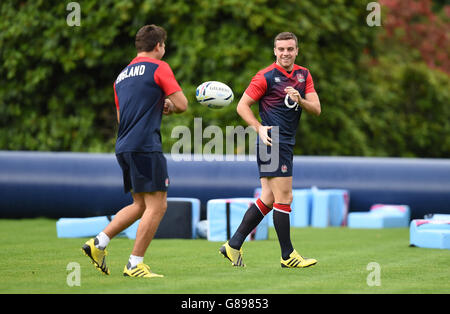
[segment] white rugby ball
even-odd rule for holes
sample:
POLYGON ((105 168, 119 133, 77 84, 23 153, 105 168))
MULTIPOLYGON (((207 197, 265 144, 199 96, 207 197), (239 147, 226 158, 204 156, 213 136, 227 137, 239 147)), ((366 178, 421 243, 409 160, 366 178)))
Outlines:
POLYGON ((233 92, 230 87, 225 84, 221 82, 215 81, 207 81, 198 86, 196 90, 196 98, 198 102, 202 105, 210 108, 217 109, 225 107, 229 105, 233 101, 234 97, 233 92))
POLYGON ((197 223, 196 228, 197 236, 200 238, 207 238, 208 228, 208 220, 202 220, 197 223))

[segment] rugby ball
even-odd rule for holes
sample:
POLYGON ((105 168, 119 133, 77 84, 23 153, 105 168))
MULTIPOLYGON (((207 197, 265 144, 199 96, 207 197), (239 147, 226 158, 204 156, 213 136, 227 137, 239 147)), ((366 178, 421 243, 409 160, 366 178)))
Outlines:
POLYGON ((208 221, 206 220, 202 220, 197 223, 196 228, 197 236, 200 238, 207 238, 208 228, 208 221))
POLYGON ((204 106, 214 109, 219 109, 227 106, 233 101, 234 97, 233 92, 230 87, 225 84, 221 82, 215 81, 207 81, 198 86, 196 90, 196 98, 199 103, 204 106))

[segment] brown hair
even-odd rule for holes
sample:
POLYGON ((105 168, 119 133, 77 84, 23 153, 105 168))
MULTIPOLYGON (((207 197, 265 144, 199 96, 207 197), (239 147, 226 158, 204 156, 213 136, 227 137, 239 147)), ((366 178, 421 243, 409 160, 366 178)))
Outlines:
POLYGON ((155 48, 158 43, 162 44, 166 40, 167 36, 166 31, 162 27, 152 24, 150 25, 146 25, 140 28, 136 35, 135 42, 135 46, 138 52, 147 52, 151 51, 155 48))
POLYGON ((274 48, 276 45, 276 41, 279 40, 287 40, 294 39, 297 47, 298 45, 298 40, 295 34, 291 32, 282 32, 277 35, 274 40, 274 48))

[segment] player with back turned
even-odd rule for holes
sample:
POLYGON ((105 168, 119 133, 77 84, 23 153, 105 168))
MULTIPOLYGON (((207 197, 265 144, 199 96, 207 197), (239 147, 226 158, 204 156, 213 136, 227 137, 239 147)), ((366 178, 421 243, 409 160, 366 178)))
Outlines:
POLYGON ((298 54, 298 40, 294 33, 284 32, 275 36, 274 45, 275 63, 260 71, 255 75, 239 102, 237 108, 237 112, 247 124, 254 128, 258 134, 257 153, 257 160, 261 185, 261 194, 257 201, 248 208, 239 227, 232 237, 218 250, 236 266, 245 266, 242 259, 242 245, 245 239, 251 232, 273 208, 273 221, 281 249, 281 266, 289 268, 302 268, 316 264, 317 260, 301 256, 293 247, 290 237, 290 217, 292 198, 292 179, 293 151, 297 129, 303 110, 314 115, 320 115, 321 109, 319 97, 315 90, 312 78, 308 69, 295 64, 295 60, 298 54), (259 114, 261 118, 261 124, 251 110, 251 105, 259 100, 259 114))
POLYGON ((146 251, 165 213, 167 206, 167 191, 169 183, 167 168, 167 162, 162 152, 160 128, 163 114, 182 113, 187 109, 188 102, 175 78, 170 66, 165 62, 161 60, 165 53, 166 30, 155 25, 146 25, 137 32, 135 42, 137 55, 126 68, 121 71, 114 83, 114 92, 119 126, 116 144, 116 156, 123 173, 124 189, 125 193, 131 192, 134 202, 120 210, 106 228, 95 237, 87 241, 82 249, 85 254, 90 257, 96 268, 104 274, 110 273, 105 260, 107 246, 110 240, 139 219, 139 223, 133 249, 123 272, 123 276, 150 278, 163 276, 150 272, 150 267, 143 262, 146 251))

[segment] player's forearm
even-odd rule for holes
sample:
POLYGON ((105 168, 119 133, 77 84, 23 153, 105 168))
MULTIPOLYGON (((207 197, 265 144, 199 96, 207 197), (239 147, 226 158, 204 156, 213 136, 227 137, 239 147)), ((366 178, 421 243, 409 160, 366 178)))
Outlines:
POLYGON ((176 114, 179 114, 185 112, 187 109, 187 105, 185 105, 185 106, 181 108, 173 106, 172 112, 176 114))
POLYGON ((319 116, 321 112, 321 108, 320 101, 314 100, 316 101, 310 101, 305 99, 301 99, 300 102, 300 106, 309 113, 314 115, 319 116))
POLYGON ((170 101, 170 111, 177 114, 182 113, 186 111, 188 107, 188 101, 183 92, 182 91, 178 91, 168 96, 168 98, 170 101))
POLYGON ((261 124, 257 119, 248 105, 244 104, 238 104, 237 108, 237 112, 242 119, 257 132, 261 124))

